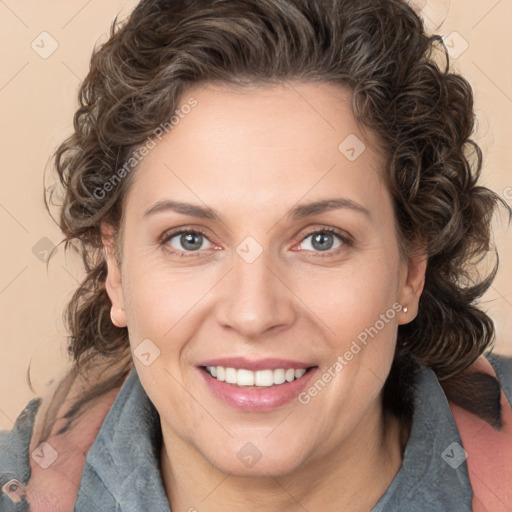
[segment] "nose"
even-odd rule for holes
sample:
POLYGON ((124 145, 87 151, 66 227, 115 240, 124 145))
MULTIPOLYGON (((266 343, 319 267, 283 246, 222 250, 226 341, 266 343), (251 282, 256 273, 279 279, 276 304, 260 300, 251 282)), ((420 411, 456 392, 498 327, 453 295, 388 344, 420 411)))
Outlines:
POLYGON ((219 302, 217 310, 217 319, 224 328, 232 329, 245 339, 257 340, 269 332, 288 328, 295 322, 297 315, 293 302, 294 295, 286 281, 285 277, 276 265, 273 265, 265 250, 254 262, 249 263, 237 254, 234 255, 233 267, 227 278, 223 280, 222 298, 219 302))

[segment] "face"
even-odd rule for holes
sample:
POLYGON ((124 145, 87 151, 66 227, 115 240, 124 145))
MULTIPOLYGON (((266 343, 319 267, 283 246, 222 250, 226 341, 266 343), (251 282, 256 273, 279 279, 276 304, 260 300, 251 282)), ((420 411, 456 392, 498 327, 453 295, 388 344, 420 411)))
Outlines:
POLYGON ((212 85, 188 90, 181 103, 193 97, 198 104, 148 153, 136 171, 124 205, 122 264, 118 267, 109 244, 107 289, 115 312, 113 319, 118 326, 127 326, 137 372, 146 391, 160 413, 164 440, 181 450, 226 472, 242 475, 287 474, 307 465, 320 464, 328 455, 366 443, 382 413, 380 394, 392 362, 398 325, 414 319, 425 270, 419 262, 400 258, 391 197, 383 181, 383 162, 376 150, 376 140, 358 126, 351 111, 349 91, 334 85, 303 83, 286 86, 237 89, 212 85))

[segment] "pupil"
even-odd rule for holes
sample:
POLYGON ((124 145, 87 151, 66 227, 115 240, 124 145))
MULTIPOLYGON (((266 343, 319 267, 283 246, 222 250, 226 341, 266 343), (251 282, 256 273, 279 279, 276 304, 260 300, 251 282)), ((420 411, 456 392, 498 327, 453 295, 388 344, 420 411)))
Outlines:
POLYGON ((184 247, 191 250, 197 249, 201 246, 201 242, 200 237, 203 235, 191 233, 187 233, 187 234, 182 235, 182 243, 183 247, 184 247), (199 239, 199 242, 194 245, 194 239, 199 239))
POLYGON ((317 249, 330 249, 332 246, 332 236, 329 234, 324 234, 320 233, 315 236, 314 236, 312 244, 317 249), (331 238, 331 243, 329 244, 330 243, 325 244, 325 240, 331 238), (319 241, 318 245, 319 246, 315 245, 319 241), (328 247, 325 246, 327 245, 328 247))

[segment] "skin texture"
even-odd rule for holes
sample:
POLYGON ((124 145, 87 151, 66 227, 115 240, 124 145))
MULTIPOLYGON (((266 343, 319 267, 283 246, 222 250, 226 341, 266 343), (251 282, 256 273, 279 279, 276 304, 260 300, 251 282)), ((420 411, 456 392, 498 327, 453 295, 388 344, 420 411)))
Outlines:
POLYGON ((109 225, 102 226, 108 265, 107 289, 113 305, 113 323, 128 327, 132 349, 148 338, 161 352, 149 367, 134 358, 141 382, 160 414, 163 436, 162 473, 172 510, 256 510, 367 510, 378 501, 399 469, 407 434, 395 419, 383 414, 380 395, 393 359, 398 325, 414 319, 423 287, 426 258, 400 258, 391 197, 382 179, 383 164, 373 137, 358 126, 351 111, 348 91, 336 85, 297 82, 240 89, 212 84, 187 90, 183 102, 192 95, 199 103, 141 162, 125 201, 121 265, 115 260, 109 225), (236 410, 215 397, 201 379, 197 364, 211 358, 242 356, 253 360, 271 357, 297 360, 319 367, 318 377, 349 349, 353 340, 397 302, 409 309, 398 313, 307 405, 294 400, 267 413, 236 410), (368 209, 368 215, 347 207, 299 219, 285 217, 294 206, 331 198, 345 198, 368 209), (145 217, 144 212, 165 198, 213 208, 221 217, 221 221, 191 217, 169 210, 145 217), (199 251, 185 249, 178 235, 165 242, 164 235, 174 228, 203 229, 207 237, 198 240, 199 251), (350 161, 337 148, 349 134, 355 134, 367 147, 355 161, 350 161), (248 235, 255 239, 263 252, 250 264, 235 251, 248 235), (314 245, 311 233, 327 228, 338 229, 347 242, 333 235, 326 250, 314 245), (236 455, 250 441, 261 453, 260 460, 249 468, 236 455))

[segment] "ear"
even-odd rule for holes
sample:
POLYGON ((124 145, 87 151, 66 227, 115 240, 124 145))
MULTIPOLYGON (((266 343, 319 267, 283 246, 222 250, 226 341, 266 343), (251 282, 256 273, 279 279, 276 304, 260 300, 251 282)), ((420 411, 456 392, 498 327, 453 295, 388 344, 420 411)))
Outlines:
POLYGON ((107 275, 105 285, 107 293, 112 303, 111 316, 112 323, 118 327, 127 327, 120 268, 115 254, 114 237, 114 230, 112 226, 103 222, 101 225, 102 240, 107 267, 107 275))
POLYGON ((399 292, 399 301, 403 308, 407 308, 407 311, 401 311, 400 318, 399 324, 406 324, 414 320, 418 313, 419 300, 424 288, 426 270, 428 257, 426 253, 421 253, 410 256, 405 264, 404 262, 404 269, 401 286, 399 292))

